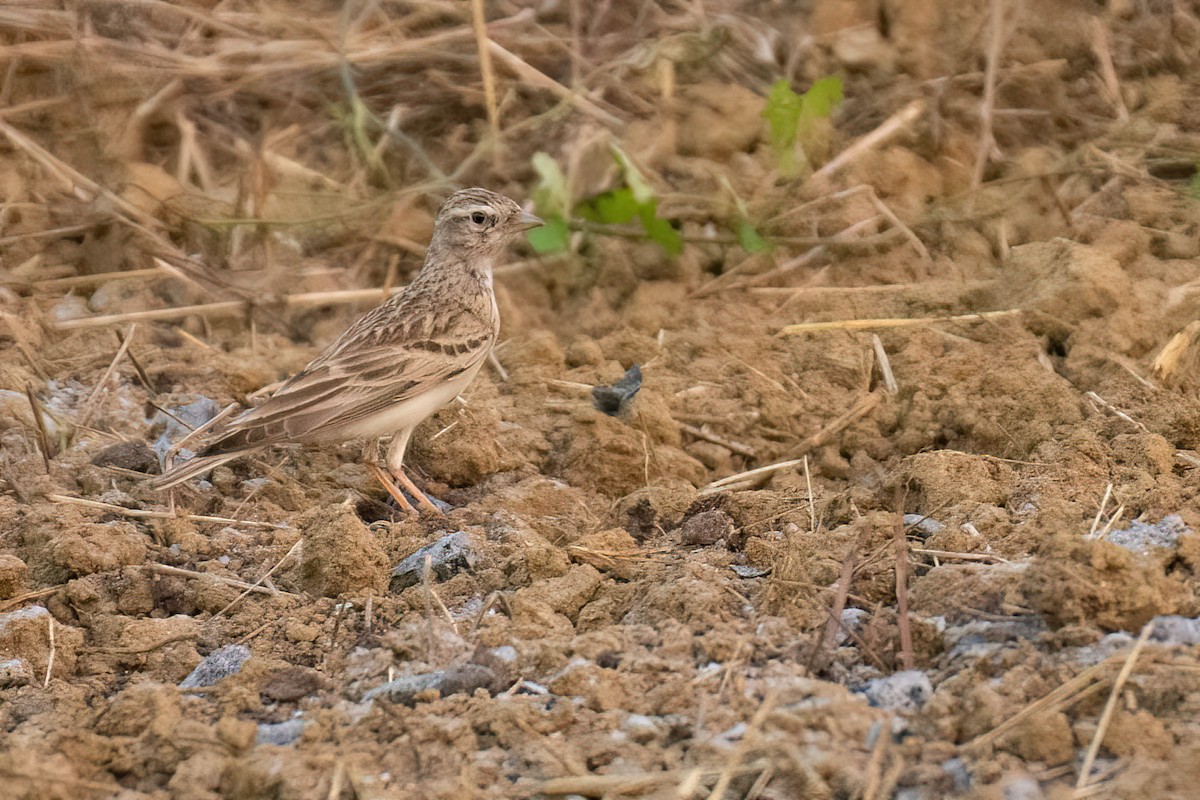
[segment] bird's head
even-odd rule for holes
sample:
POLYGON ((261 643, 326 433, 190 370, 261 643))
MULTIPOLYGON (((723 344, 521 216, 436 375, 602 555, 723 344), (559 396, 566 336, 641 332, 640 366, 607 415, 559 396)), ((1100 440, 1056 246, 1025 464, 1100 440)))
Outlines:
POLYGON ((471 188, 455 192, 443 204, 437 215, 431 248, 452 253, 459 253, 471 258, 491 258, 520 233, 543 224, 541 219, 522 210, 516 202, 505 196, 480 188, 471 188))

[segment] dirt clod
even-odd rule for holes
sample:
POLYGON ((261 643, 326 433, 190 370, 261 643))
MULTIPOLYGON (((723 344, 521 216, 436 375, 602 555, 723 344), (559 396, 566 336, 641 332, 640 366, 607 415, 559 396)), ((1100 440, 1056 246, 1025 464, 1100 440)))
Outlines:
POLYGON ((338 506, 325 509, 315 509, 307 514, 301 523, 303 542, 300 568, 301 584, 305 590, 318 595, 333 597, 351 593, 380 592, 385 588, 387 576, 387 554, 352 509, 338 506))

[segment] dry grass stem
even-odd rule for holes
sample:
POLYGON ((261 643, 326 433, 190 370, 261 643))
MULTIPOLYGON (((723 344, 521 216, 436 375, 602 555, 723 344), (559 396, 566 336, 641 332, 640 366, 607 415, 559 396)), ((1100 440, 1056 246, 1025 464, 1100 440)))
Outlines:
POLYGON ((773 691, 765 697, 748 724, 745 731, 722 771, 708 796, 708 800, 721 800, 725 795, 742 761, 750 750, 758 743, 759 733, 765 721, 778 703, 778 693, 773 691))
POLYGON ((510 69, 520 79, 533 86, 547 90, 573 105, 576 109, 611 127, 619 127, 624 124, 620 118, 600 107, 592 101, 580 94, 569 89, 530 65, 518 56, 492 40, 487 41, 489 51, 510 69))
POLYGON ((896 394, 898 391, 898 386, 887 354, 880 337, 876 334, 872 334, 872 345, 876 358, 884 383, 886 391, 891 394, 896 394))
POLYGON ((734 491, 752 487, 758 485, 777 472, 792 468, 801 465, 805 459, 789 459, 788 460, 738 473, 712 482, 700 490, 700 494, 708 494, 721 491, 734 491))
POLYGON ((749 458, 756 458, 756 451, 752 447, 718 435, 704 429, 680 422, 680 429, 687 434, 695 438, 701 439, 723 447, 734 453, 749 458))
POLYGON ((893 318, 846 320, 793 324, 783 328, 780 334, 791 335, 833 330, 864 330, 906 327, 944 323, 966 323, 979 322, 1023 313, 1023 309, 1009 309, 951 316, 922 318, 893 318))
POLYGON ((1088 668, 1037 700, 1030 703, 1018 712, 994 728, 959 746, 959 752, 975 753, 993 744, 1030 717, 1050 709, 1064 710, 1082 699, 1100 690, 1104 684, 1099 682, 1102 675, 1112 669, 1119 663, 1126 663, 1129 658, 1125 655, 1115 655, 1088 668))
POLYGON ((892 737, 891 732, 891 720, 889 718, 876 723, 875 734, 875 743, 866 768, 866 780, 863 792, 863 800, 877 800, 883 781, 883 768, 885 757, 888 752, 892 737))
POLYGON ((921 240, 878 196, 873 187, 867 187, 867 196, 877 210, 890 224, 903 233, 924 261, 931 262, 932 260, 927 248, 921 240))
POLYGON ((55 586, 23 594, 0 603, 0 612, 4 612, 17 607, 29 601, 43 598, 52 595, 65 587, 65 583, 55 586))
POLYGON ((827 611, 828 617, 821 637, 818 641, 809 662, 810 669, 814 669, 821 655, 825 653, 833 654, 837 641, 837 634, 843 625, 842 616, 845 609, 853 576, 854 567, 856 562, 856 554, 852 549, 843 560, 838 581, 835 590, 833 604, 827 611))
POLYGON ((116 353, 85 403, 83 412, 79 421, 79 425, 86 426, 97 408, 100 397, 121 360, 127 351, 137 330, 136 322, 130 328, 120 343, 116 353))
POLYGON ((810 520, 810 532, 816 533, 818 526, 815 505, 815 499, 813 491, 809 459, 807 453, 803 458, 804 473, 806 482, 807 496, 810 520))
POLYGON ((874 130, 856 141, 812 175, 809 181, 815 184, 828 179, 858 159, 864 154, 886 143, 908 128, 925 113, 926 105, 925 100, 914 100, 895 113, 874 130))
POLYGON ((1112 483, 1108 482, 1102 500, 1094 519, 1088 534, 1088 538, 1095 538, 1098 529, 1114 487, 1112 483))
POLYGON ((991 0, 988 44, 983 97, 980 108, 980 131, 971 183, 972 187, 981 186, 987 163, 996 151, 993 122, 999 61, 1005 38, 1004 23, 1004 0, 991 0))
POLYGON ((1127 507, 1123 504, 1118 507, 1099 534, 1096 538, 1106 538, 1120 519, 1121 519, 1127 507))
POLYGON ((962 294, 995 286, 995 281, 928 281, 920 283, 887 284, 860 286, 753 287, 746 290, 752 294, 767 296, 810 296, 816 298, 827 297, 832 300, 838 300, 860 294, 900 294, 911 292, 919 296, 926 296, 931 293, 944 290, 956 294, 962 294))
POLYGON ((259 585, 254 585, 244 581, 210 573, 195 571, 163 564, 154 563, 146 565, 150 571, 159 574, 169 575, 199 580, 213 580, 234 587, 244 589, 259 594, 275 596, 281 595, 290 596, 298 596, 291 592, 259 585))
POLYGON ((47 688, 49 684, 57 652, 54 622, 55 624, 55 620, 53 614, 47 613, 49 649, 46 670, 43 683, 43 689, 47 688))
POLYGON ((497 101, 495 75, 491 58, 490 41, 487 31, 485 10, 483 0, 471 0, 471 10, 472 26, 476 42, 484 91, 489 130, 489 146, 498 159, 500 139, 499 114, 497 101))
POLYGON ((32 385, 26 384, 26 393, 31 409, 35 425, 35 430, 37 435, 38 445, 46 474, 50 474, 52 453, 49 437, 46 428, 42 407, 33 390, 32 385))
MULTIPOLYGON (((126 356, 134 370, 139 382, 143 387, 151 398, 156 397, 158 393, 148 375, 131 349, 127 349, 126 356)), ((124 336, 118 331, 113 331, 116 337, 119 345, 124 345, 128 341, 128 337, 124 336)))
MULTIPOLYGON (((250 593, 260 587, 275 572, 294 555, 302 545, 303 537, 297 539, 282 558, 281 558, 255 582, 245 588, 241 594, 209 618, 210 622, 223 616, 225 612, 237 604, 250 593)), ((272 594, 280 591, 271 587, 272 594)))
MULTIPOLYGON (((668 784, 678 785, 696 773, 696 786, 718 777, 723 770, 714 768, 686 768, 642 773, 577 775, 551 779, 543 782, 536 787, 536 793, 553 796, 578 795, 591 798, 614 797, 642 794, 668 784)), ((766 768, 768 763, 764 759, 732 770, 735 776, 757 773, 766 768)))
POLYGON ((794 457, 811 451, 826 444, 836 435, 858 420, 868 415, 878 406, 882 399, 882 392, 875 391, 867 394, 862 397, 844 413, 814 434, 806 438, 788 454, 794 457))
MULTIPOLYGON (((883 217, 875 216, 852 224, 830 238, 828 242, 813 247, 809 250, 780 264, 772 270, 752 277, 745 283, 745 287, 758 286, 794 272, 817 261, 832 252, 832 246, 835 242, 842 243, 858 238, 866 231, 874 231, 883 217)), ((737 274, 737 268, 719 276, 697 292, 696 297, 712 293, 718 286, 718 281, 737 274)), ((742 263, 746 265, 754 263, 752 258, 742 263)), ((736 288, 744 288, 741 284, 736 288)))
POLYGON ((426 553, 422 569, 422 585, 425 596, 427 613, 432 620, 432 610, 435 604, 455 634, 459 634, 459 630, 453 615, 433 587, 432 564, 432 556, 426 553))
POLYGON ((918 555, 925 555, 933 557, 985 563, 1010 563, 1008 560, 997 555, 985 553, 971 553, 922 548, 913 548, 909 551, 918 555))
POLYGON ((1142 423, 1135 419, 1106 400, 1093 391, 1086 391, 1085 396, 1094 403, 1118 418, 1136 427, 1146 433, 1150 433, 1149 429, 1142 423))
MULTIPOLYGON (((868 414, 877 406, 881 399, 880 392, 873 392, 866 395, 854 404, 849 410, 816 433, 808 437, 795 447, 792 452, 797 455, 804 454, 824 444, 835 435, 857 420, 868 414)), ((777 472, 804 464, 805 458, 794 458, 735 474, 712 482, 700 490, 701 495, 724 491, 736 491, 757 487, 777 472)))
POLYGON ((1177 451, 1175 457, 1194 467, 1200 468, 1200 457, 1197 457, 1195 454, 1183 451, 1177 451))
POLYGON ((1107 702, 1082 764, 1076 784, 1076 791, 1085 788, 1091 781, 1091 771, 1125 684, 1132 672, 1139 656, 1154 629, 1155 621, 1151 620, 1144 627, 1115 679, 1107 702))
POLYGON ((182 514, 170 512, 128 508, 98 501, 49 493, 46 498, 52 502, 75 505, 91 508, 132 518, 153 519, 184 519, 197 522, 257 528, 284 530, 290 529, 287 525, 206 515, 182 514))
MULTIPOLYGON (((153 309, 65 320, 52 323, 52 327, 57 330, 70 330, 91 328, 137 321, 160 321, 177 320, 193 315, 206 317, 217 316, 236 316, 246 314, 256 306, 252 301, 237 300, 159 309, 153 309)), ((364 302, 378 302, 382 297, 379 289, 357 289, 350 290, 299 293, 283 296, 279 301, 286 309, 298 309, 326 305, 334 305, 364 302)), ((394 294, 402 291, 404 287, 398 287, 390 291, 394 294)))
POLYGON ((38 290, 51 291, 56 294, 73 289, 87 289, 105 283, 116 281, 144 281, 149 278, 162 277, 162 270, 156 268, 148 270, 127 270, 119 272, 98 272, 94 275, 75 275, 59 278, 48 278, 43 281, 13 281, 13 279, 5 279, 1 283, 38 290))
POLYGON ((1124 122, 1129 121, 1129 111, 1125 104, 1116 70, 1113 62, 1107 27, 1100 17, 1092 17, 1090 21, 1092 28, 1092 48, 1100 67, 1100 74, 1107 99, 1113 106, 1119 121, 1124 122))
POLYGON ((907 588, 909 572, 909 555, 908 544, 899 501, 897 502, 899 517, 893 535, 894 544, 896 595, 897 601, 897 617, 899 629, 901 649, 901 664, 905 670, 913 670, 914 660, 911 625, 908 614, 908 601, 907 588))

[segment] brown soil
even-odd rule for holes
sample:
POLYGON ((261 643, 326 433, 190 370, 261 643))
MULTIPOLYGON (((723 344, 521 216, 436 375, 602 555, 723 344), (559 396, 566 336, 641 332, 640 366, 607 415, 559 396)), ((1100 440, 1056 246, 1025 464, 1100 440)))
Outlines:
POLYGON ((1193 798, 1200 759, 1200 626, 1160 616, 1200 617, 1200 332, 1200 177, 1200 7, 1193 3, 1026 3, 1009 9, 990 70, 991 6, 982 2, 488 3, 494 52, 500 143, 493 150, 468 4, 184 3, 171 6, 32 2, 0 12, 0 780, 12 798, 480 798, 529 796, 783 798, 1073 797, 1085 753, 1098 740, 1091 796, 1193 798), (372 301, 288 304, 286 295, 401 284, 417 268, 438 200, 454 185, 485 185, 525 200, 538 182, 530 160, 540 150, 562 165, 576 200, 617 186, 611 144, 634 158, 687 243, 674 259, 630 229, 574 235, 571 254, 537 257, 525 247, 496 276, 503 327, 499 364, 417 431, 408 459, 419 482, 454 508, 444 518, 399 516, 359 460, 360 447, 273 451, 223 466, 169 498, 146 486, 162 449, 185 429, 299 369, 372 301), (800 90, 827 74, 844 78, 845 103, 807 130, 799 177, 781 177, 761 113, 771 82, 784 75, 800 90), (636 362, 645 378, 632 404, 615 417, 594 409, 587 387, 615 382, 636 362), (814 173, 912 103, 920 104, 888 138, 832 174, 814 173), (783 331, 796 323, 949 317, 939 323, 783 331), (742 213, 775 247, 752 255, 734 243, 742 213), (1156 625, 1107 715, 1104 710, 1139 631, 1156 625), (980 149, 985 84, 994 76, 993 146, 980 149), (447 563, 416 557, 401 579, 391 569, 435 541, 447 563), (746 470, 784 462, 782 469, 712 485, 746 470))

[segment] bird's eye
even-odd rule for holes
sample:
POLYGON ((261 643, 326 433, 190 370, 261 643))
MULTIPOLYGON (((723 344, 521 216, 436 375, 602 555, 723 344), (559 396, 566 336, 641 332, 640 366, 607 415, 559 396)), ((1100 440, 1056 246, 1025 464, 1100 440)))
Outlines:
POLYGON ((486 214, 480 211, 475 211, 477 212, 472 213, 470 218, 473 223, 477 225, 483 225, 487 220, 486 214))

